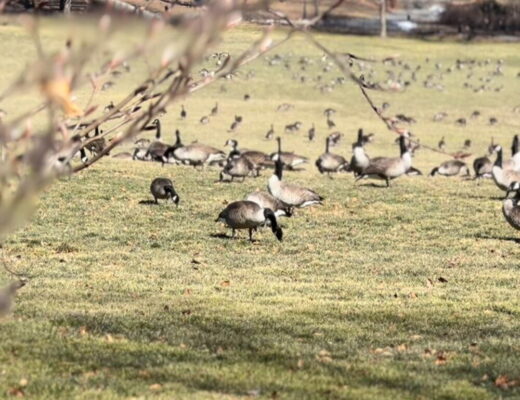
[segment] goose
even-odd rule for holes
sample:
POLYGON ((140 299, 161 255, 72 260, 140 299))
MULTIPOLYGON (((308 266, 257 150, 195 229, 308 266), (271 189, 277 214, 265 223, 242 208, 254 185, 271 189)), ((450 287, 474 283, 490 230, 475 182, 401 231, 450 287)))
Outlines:
POLYGON ((151 184, 150 190, 154 198, 155 204, 158 204, 158 199, 171 199, 173 203, 175 203, 177 207, 180 199, 174 188, 173 184, 171 180, 167 178, 159 178, 154 179, 151 184))
POLYGON ((11 283, 5 287, 0 290, 0 318, 6 317, 12 310, 14 306, 14 299, 18 290, 24 286, 25 286, 26 282, 22 280, 18 280, 11 283))
POLYGON ((292 124, 290 124, 286 125, 284 129, 285 133, 293 133, 299 130, 302 124, 300 121, 297 121, 292 124))
POLYGON ((512 182, 516 181, 520 181, 520 172, 515 171, 511 169, 507 169, 503 168, 503 151, 501 146, 497 146, 496 150, 497 152, 497 157, 495 162, 492 168, 492 176, 495 183, 501 190, 506 191, 508 190, 512 182))
POLYGON ((151 161, 151 158, 147 150, 148 149, 139 148, 135 148, 133 154, 132 153, 132 158, 133 160, 146 161, 151 161))
POLYGON ((275 125, 271 124, 270 128, 267 132, 265 136, 265 139, 268 140, 272 140, 274 136, 275 132, 274 130, 274 126, 275 125))
POLYGON ((268 181, 268 189, 269 193, 289 206, 297 207, 301 208, 318 204, 322 204, 324 198, 312 190, 282 181, 283 167, 283 162, 281 148, 281 138, 277 137, 278 145, 278 157, 275 163, 275 172, 268 181))
POLYGON ((464 142, 463 146, 463 150, 469 150, 471 146, 472 143, 470 139, 466 139, 464 142))
POLYGON ((279 241, 282 241, 283 235, 282 229, 278 226, 275 214, 270 208, 263 208, 255 202, 246 200, 240 200, 229 204, 218 216, 215 222, 221 222, 232 228, 232 238, 235 238, 235 230, 240 229, 248 229, 249 233, 249 240, 253 242, 253 230, 261 226, 265 225, 268 220, 270 223, 272 232, 279 241))
MULTIPOLYGON (((103 151, 105 147, 106 143, 105 138, 98 138, 96 139, 91 141, 86 145, 86 149, 90 151, 92 155, 96 155, 103 151)), ((100 132, 99 126, 96 126, 94 136, 95 137, 99 136, 102 132, 101 130, 100 132)), ((88 133, 85 139, 89 141, 88 133)))
POLYGON ((503 206, 502 208, 503 214, 507 222, 515 229, 520 230, 520 205, 518 204, 520 200, 520 182, 516 181, 511 183, 508 189, 505 200, 503 202, 503 206), (509 194, 513 192, 515 193, 514 198, 509 198, 509 194))
POLYGON ((324 141, 326 142, 325 151, 316 161, 315 164, 321 174, 326 173, 330 176, 330 173, 344 171, 348 168, 348 164, 347 160, 343 157, 339 155, 330 152, 329 149, 330 139, 328 138, 324 141))
POLYGON ((176 160, 182 163, 194 166, 194 167, 208 165, 224 161, 227 157, 223 151, 207 145, 198 143, 193 143, 186 146, 182 146, 173 150, 172 155, 176 160))
POLYGON ((187 113, 184 107, 184 105, 181 105, 181 109, 180 116, 181 119, 185 119, 187 117, 187 113))
POLYGON ((146 148, 150 145, 151 141, 149 139, 143 138, 141 138, 137 140, 133 143, 138 147, 141 148, 146 148))
POLYGON ((327 118, 327 125, 329 129, 335 128, 336 126, 336 124, 329 118, 327 118))
POLYGON ((175 129, 175 136, 176 140, 174 144, 173 145, 168 147, 168 148, 165 152, 164 156, 169 163, 176 163, 177 161, 174 156, 174 151, 179 148, 183 146, 181 138, 179 129, 175 129))
POLYGON ((315 135, 315 127, 314 123, 313 123, 311 128, 309 129, 308 134, 308 140, 310 141, 314 141, 315 135))
POLYGON ((209 123, 210 121, 208 116, 202 116, 200 120, 200 124, 205 125, 209 123))
POLYGON ((360 128, 358 131, 358 135, 357 140, 353 145, 353 153, 350 164, 350 170, 353 171, 355 176, 360 175, 364 169, 368 167, 370 160, 365 151, 363 145, 363 129, 360 128))
POLYGON ((290 170, 294 170, 297 166, 308 162, 308 158, 306 157, 295 154, 292 152, 275 152, 270 155, 271 160, 276 162, 280 158, 283 165, 290 170))
POLYGON ((211 116, 215 116, 217 115, 219 110, 218 105, 218 101, 212 109, 211 110, 210 116, 211 114, 211 116))
POLYGON ((503 168, 506 169, 511 169, 516 171, 520 171, 520 163, 519 138, 516 134, 513 138, 511 150, 512 154, 512 158, 511 159, 504 162, 503 168))
POLYGON ((264 191, 258 191, 253 192, 246 196, 245 200, 251 201, 257 203, 261 207, 265 209, 268 208, 274 211, 276 217, 284 216, 288 217, 292 217, 292 208, 280 200, 276 198, 269 193, 264 191))
POLYGON ((466 176, 470 175, 469 169, 466 164, 462 161, 458 160, 449 160, 440 164, 440 166, 436 167, 431 171, 430 176, 441 175, 450 177, 451 176, 456 176, 461 174, 466 176))
POLYGON ((445 137, 443 136, 439 142, 438 144, 438 148, 441 150, 445 150, 446 146, 445 137))
POLYGON ((161 141, 161 123, 159 119, 155 119, 152 123, 152 126, 155 126, 156 132, 156 140, 150 143, 148 147, 146 157, 151 159, 154 161, 158 161, 164 163, 166 162, 165 153, 168 149, 169 145, 161 141))
POLYGON ((487 178, 491 178, 492 176, 492 172, 493 164, 491 160, 487 156, 483 156, 483 157, 476 158, 473 163, 473 167, 475 174, 475 179, 487 178))
POLYGON ((228 158, 234 157, 240 155, 246 158, 253 164, 253 168, 257 176, 259 176, 260 170, 264 168, 270 166, 274 166, 272 161, 267 154, 260 151, 243 149, 238 149, 238 142, 233 139, 228 139, 225 144, 225 146, 232 146, 232 151, 228 154, 228 158))
POLYGON ((242 178, 242 183, 246 177, 252 173, 255 169, 253 163, 246 157, 242 155, 234 155, 236 156, 229 157, 226 164, 223 169, 220 173, 219 180, 223 181, 225 175, 230 176, 232 182, 236 178, 242 178))
POLYGON ((412 160, 410 151, 406 144, 404 135, 400 135, 400 157, 393 158, 385 157, 380 157, 371 159, 369 164, 359 175, 356 180, 358 180, 369 177, 374 178, 386 180, 387 187, 390 187, 390 181, 406 173, 411 167, 412 160))

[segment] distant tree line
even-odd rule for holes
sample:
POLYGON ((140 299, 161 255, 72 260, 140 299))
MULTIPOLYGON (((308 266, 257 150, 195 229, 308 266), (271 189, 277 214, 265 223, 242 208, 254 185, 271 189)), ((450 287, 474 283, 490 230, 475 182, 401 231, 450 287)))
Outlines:
POLYGON ((466 4, 460 4, 452 3, 447 5, 445 10, 441 17, 441 23, 448 25, 457 27, 459 32, 468 32, 474 34, 480 32, 496 32, 511 33, 520 31, 520 2, 513 2, 502 4, 494 0, 481 0, 466 4))

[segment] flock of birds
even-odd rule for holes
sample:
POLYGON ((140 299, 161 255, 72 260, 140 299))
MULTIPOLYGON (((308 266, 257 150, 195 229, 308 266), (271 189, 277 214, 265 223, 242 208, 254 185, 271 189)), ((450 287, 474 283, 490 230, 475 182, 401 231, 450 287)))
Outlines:
MULTIPOLYGON (((179 129, 175 130, 173 144, 163 140, 161 119, 156 119, 143 130, 155 131, 155 140, 142 138, 136 141, 133 152, 116 153, 115 158, 193 166, 200 169, 209 166, 219 168, 219 182, 241 182, 250 177, 258 178, 265 169, 273 171, 267 182, 267 191, 255 191, 246 195, 244 199, 229 203, 218 215, 216 221, 221 222, 231 229, 233 239, 237 230, 247 230, 252 242, 254 232, 264 226, 269 226, 277 240, 282 241, 284 236, 279 217, 292 217, 295 209, 324 204, 324 198, 312 189, 287 181, 283 171, 297 171, 310 162, 307 157, 282 149, 282 140, 272 124, 263 137, 267 140, 277 140, 278 150, 269 154, 259 150, 242 148, 236 139, 228 139, 224 146, 229 148, 229 152, 198 142, 184 144, 179 129)), ((360 59, 345 53, 342 58, 367 86, 390 91, 402 91, 413 85, 443 92, 447 86, 446 77, 459 72, 463 89, 474 93, 501 92, 504 86, 499 80, 504 76, 504 60, 456 60, 454 64, 447 66, 426 59, 424 65, 414 65, 392 57, 383 60, 384 72, 376 70, 374 61, 360 59), (427 65, 433 68, 426 72, 427 65)), ((404 114, 388 115, 391 105, 385 101, 376 110, 390 126, 401 133, 396 141, 399 146, 399 154, 386 157, 370 157, 364 148, 375 139, 373 133, 366 134, 359 128, 349 159, 332 151, 346 135, 336 130, 334 118, 336 111, 330 108, 323 110, 326 126, 332 132, 326 136, 324 151, 314 163, 320 174, 352 173, 357 181, 369 178, 383 180, 389 188, 392 181, 404 175, 422 175, 421 171, 412 166, 414 152, 421 147, 418 139, 414 139, 409 127, 417 122, 415 118, 404 114)), ((515 135, 512 142, 512 158, 505 160, 502 147, 492 141, 485 156, 476 158, 472 164, 474 175, 465 161, 472 144, 470 138, 464 141, 461 151, 450 155, 450 159, 433 168, 429 175, 460 176, 475 179, 491 178, 505 194, 502 210, 506 221, 516 229, 520 229, 520 139, 515 135)), ((326 56, 317 59, 301 56, 294 63, 294 53, 283 55, 276 54, 264 59, 269 68, 279 68, 289 73, 291 79, 302 85, 310 85, 322 94, 330 93, 346 83, 345 77, 332 76, 337 69, 333 61, 326 56)), ((151 183, 150 190, 155 202, 166 200, 178 205, 181 199, 171 179, 159 177, 151 183)), ((107 144, 99 126, 92 137, 86 137, 88 144, 78 152, 83 163, 88 161, 87 151, 95 156, 101 152, 107 144)), ((0 290, 0 318, 12 308, 12 296, 26 283, 17 281, 0 290)), ((455 117, 450 119, 455 126, 462 128, 484 117, 476 110, 468 117, 455 117)), ((216 102, 208 114, 198 120, 201 125, 206 125, 221 112, 216 102)), ((304 125, 300 120, 284 125, 283 134, 298 133, 304 125)), ((242 116, 235 115, 229 126, 228 133, 234 133, 241 129, 244 120, 242 116)), ((245 73, 239 72, 227 75, 224 80, 234 80, 240 75, 246 80, 254 78, 256 73, 251 70, 245 73)), ((229 56, 225 53, 215 53, 206 59, 220 66, 229 56)), ((432 116, 432 121, 438 123, 450 120, 449 112, 441 111, 432 116)), ((307 131, 306 138, 310 144, 316 140, 316 130, 314 122, 307 131)), ((291 104, 283 103, 276 108, 277 113, 287 113, 295 107, 291 104)), ((445 154, 446 142, 444 136, 437 145, 437 150, 445 154)), ((182 121, 188 117, 188 110, 182 105, 179 116, 182 121)), ((486 124, 493 126, 499 123, 497 117, 489 116, 486 124)), ((203 77, 211 74, 210 69, 205 68, 198 72, 203 77)), ((242 100, 251 101, 251 95, 246 93, 242 100)), ((520 114, 519 106, 513 109, 513 113, 520 114)), ((219 91, 228 91, 223 84, 219 91)))

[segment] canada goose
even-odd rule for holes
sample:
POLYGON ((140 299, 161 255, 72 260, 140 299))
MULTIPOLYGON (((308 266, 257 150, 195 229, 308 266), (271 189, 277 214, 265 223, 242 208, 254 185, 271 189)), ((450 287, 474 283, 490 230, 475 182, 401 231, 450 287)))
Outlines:
POLYGON ((0 318, 6 317, 12 310, 14 306, 14 299, 18 290, 24 286, 25 286, 26 282, 21 280, 19 280, 11 283, 5 287, 0 290, 0 318))
POLYGON ((150 190, 154 198, 156 204, 158 204, 158 199, 170 199, 178 206, 180 199, 174 188, 171 180, 167 178, 156 178, 151 182, 150 190))
POLYGON ((520 181, 520 173, 510 169, 503 169, 503 151, 501 146, 497 146, 497 157, 495 162, 492 168, 492 176, 495 183, 501 190, 506 191, 508 190, 512 182, 516 181, 520 181))
POLYGON ((336 110, 332 108, 328 108, 324 110, 323 114, 328 118, 329 118, 336 113, 336 110))
MULTIPOLYGON (((100 153, 105 147, 106 143, 105 138, 99 138, 92 141, 86 145, 86 149, 90 151, 92 155, 96 155, 100 153)), ((94 136, 95 137, 99 136, 102 132, 101 130, 100 132, 99 126, 96 126, 94 136)), ((90 139, 87 134, 85 139, 88 140, 90 139)))
POLYGON ((449 160, 440 164, 440 166, 436 167, 431 171, 430 176, 440 175, 447 176, 454 176, 462 174, 462 175, 469 176, 470 174, 469 169, 466 164, 462 161, 458 160, 449 160))
POLYGON ((225 144, 225 146, 232 146, 232 151, 228 155, 228 159, 239 155, 247 158, 250 163, 252 163, 253 170, 255 171, 255 176, 259 176, 259 171, 264 168, 269 166, 273 166, 272 160, 270 159, 268 155, 260 151, 243 149, 239 150, 237 141, 233 139, 228 139, 225 144))
POLYGON ((326 138, 325 143, 326 141, 325 152, 316 160, 315 164, 321 174, 326 173, 330 176, 330 174, 335 172, 344 171, 348 168, 348 164, 347 160, 343 157, 334 153, 330 153, 329 149, 330 139, 326 138))
POLYGON ((168 149, 169 145, 161 141, 161 123, 159 119, 155 119, 152 123, 156 130, 156 137, 155 135, 156 140, 150 143, 147 150, 147 156, 154 161, 158 161, 164 163, 166 162, 165 153, 168 149))
POLYGON ((180 134, 180 132, 177 128, 175 131, 176 142, 173 145, 168 147, 164 154, 164 156, 168 162, 173 163, 177 162, 176 161, 176 160, 173 153, 177 149, 183 146, 180 134))
POLYGON ((489 125, 496 125, 498 123, 498 119, 494 117, 490 117, 492 118, 489 118, 489 125))
POLYGON ((147 149, 139 148, 135 148, 133 154, 132 153, 132 158, 133 160, 146 161, 151 161, 151 158, 149 154, 147 149))
POLYGON ((264 191, 260 191, 256 191, 251 193, 244 199, 257 203, 261 207, 265 209, 268 208, 274 211, 276 217, 284 216, 288 217, 292 217, 292 207, 286 204, 280 200, 276 198, 269 193, 264 191))
POLYGON ((232 238, 235 238, 235 230, 240 229, 248 229, 249 233, 249 240, 252 241, 253 230, 261 226, 266 224, 266 220, 270 222, 271 228, 273 233, 279 241, 282 241, 283 235, 282 229, 278 226, 275 214, 272 210, 263 208, 255 202, 244 200, 232 202, 220 213, 215 222, 223 222, 232 229, 232 238))
POLYGON ((466 139, 464 142, 463 146, 463 150, 468 150, 472 147, 471 146, 472 143, 470 139, 466 139))
POLYGON ((270 128, 267 132, 265 136, 265 139, 270 140, 272 140, 274 136, 275 132, 274 130, 274 126, 275 125, 271 124, 270 128))
POLYGON ((211 114, 211 116, 215 116, 217 115, 219 110, 218 105, 218 101, 212 109, 211 110, 210 116, 211 114))
POLYGON ((335 128, 336 126, 336 124, 329 118, 327 118, 327 125, 329 129, 335 128))
POLYGON ((363 129, 360 128, 358 131, 358 135, 357 140, 353 145, 353 153, 350 164, 350 170, 353 171, 355 176, 360 175, 364 169, 368 167, 370 160, 365 151, 363 145, 363 129))
POLYGON ((387 187, 390 187, 390 180, 394 179, 406 173, 410 169, 412 160, 411 159, 411 154, 406 144, 404 135, 400 135, 400 157, 393 158, 381 157, 371 159, 369 165, 361 173, 356 180, 359 180, 368 177, 382 179, 386 181, 387 187))
POLYGON ((505 200, 503 202, 503 206, 502 208, 503 214, 507 222, 515 229, 520 230, 520 205, 518 204, 520 199, 520 182, 516 181, 511 183, 508 189, 505 200), (516 192, 514 198, 509 198, 509 194, 512 192, 516 192))
POLYGON ((231 125, 228 131, 229 132, 234 132, 240 125, 242 121, 242 117, 240 116, 235 116, 235 119, 231 125))
POLYGON ((275 163, 275 173, 270 178, 268 182, 268 189, 269 193, 288 205, 301 208, 313 205, 322 204, 323 198, 312 190, 282 181, 283 167, 283 161, 281 149, 281 138, 277 137, 278 145, 278 156, 275 163))
POLYGON ((470 117, 472 119, 476 119, 481 115, 480 111, 476 110, 474 111, 473 111, 470 117))
POLYGON ((186 146, 182 146, 174 150, 172 154, 175 159, 185 164, 191 165, 195 167, 198 166, 202 166, 219 162, 224 161, 226 157, 225 153, 220 150, 210 146, 198 143, 193 143, 186 146))
POLYGON ((220 173, 219 178, 220 182, 224 180, 224 176, 226 175, 230 176, 232 182, 236 178, 242 178, 242 183, 248 175, 255 170, 252 162, 246 157, 242 155, 235 155, 228 158, 227 162, 223 169, 220 173))
POLYGON ((491 160, 487 156, 483 156, 483 157, 476 158, 473 163, 473 167, 475 174, 475 179, 487 178, 491 178, 492 176, 492 172, 493 164, 491 160))
POLYGON ((333 147, 337 146, 340 142, 343 135, 341 132, 337 131, 332 133, 328 136, 329 142, 331 147, 333 147))
POLYGON ((250 100, 251 96, 249 94, 245 94, 244 97, 244 101, 246 101, 250 100))
POLYGON ((202 118, 201 116, 200 123, 203 125, 208 124, 210 121, 208 116, 203 116, 202 118))
POLYGON ((311 128, 309 129, 308 134, 308 140, 310 141, 314 141, 315 135, 315 127, 314 123, 313 123, 311 128))
POLYGON ((466 126, 467 123, 466 118, 460 118, 455 121, 455 123, 456 125, 461 126, 466 126))
POLYGON ((433 121, 436 122, 440 122, 444 120, 448 115, 448 113, 444 112, 439 112, 433 116, 433 121))
POLYGON ((445 137, 443 136, 439 142, 438 144, 438 148, 441 150, 445 150, 446 146, 445 137))
POLYGON ((297 121, 292 124, 290 124, 286 125, 284 129, 285 133, 293 133, 299 131, 300 128, 302 124, 300 121, 297 121))
POLYGON ((181 109, 180 116, 181 119, 185 119, 187 117, 187 113, 184 107, 184 105, 181 105, 181 109))
POLYGON ((275 152, 270 155, 271 160, 276 162, 280 158, 282 163, 288 170, 294 170, 297 166, 308 162, 308 158, 306 157, 295 154, 292 152, 275 152))

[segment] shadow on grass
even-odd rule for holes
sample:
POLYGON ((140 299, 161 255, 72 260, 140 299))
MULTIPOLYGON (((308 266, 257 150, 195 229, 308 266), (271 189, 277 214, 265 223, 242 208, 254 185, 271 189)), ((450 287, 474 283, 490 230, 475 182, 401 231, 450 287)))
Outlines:
POLYGON ((380 185, 375 183, 362 183, 364 184, 359 184, 356 186, 363 187, 379 188, 389 188, 384 184, 380 185))
POLYGON ((215 238, 222 239, 233 240, 236 238, 233 238, 230 236, 224 233, 213 233, 209 235, 210 237, 215 238))
MULTIPOLYGON (((505 199, 506 198, 498 196, 496 197, 492 197, 476 195, 467 195, 463 198, 469 199, 484 200, 501 201, 505 199)), ((459 195, 455 193, 451 194, 454 196, 458 196, 459 195)))
POLYGON ((504 241, 511 241, 516 243, 520 243, 520 238, 508 237, 502 236, 498 236, 486 235, 478 234, 474 236, 474 237, 478 239, 497 240, 504 241))
POLYGON ((144 205, 159 205, 153 200, 142 200, 137 204, 144 205))

